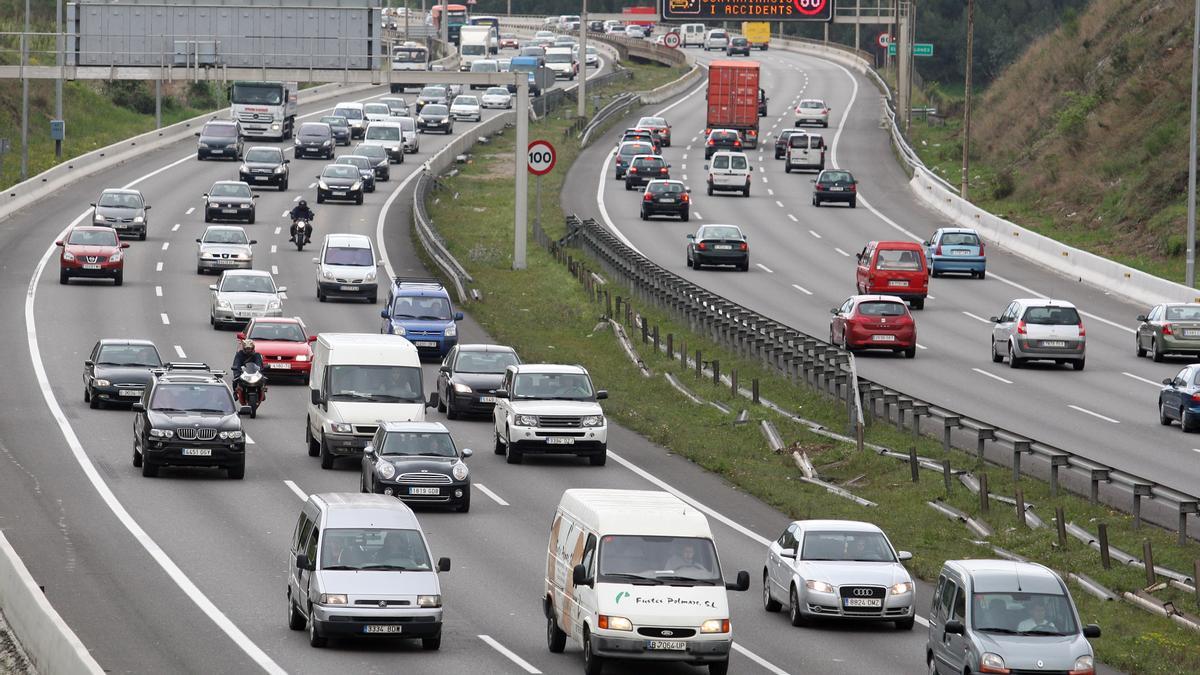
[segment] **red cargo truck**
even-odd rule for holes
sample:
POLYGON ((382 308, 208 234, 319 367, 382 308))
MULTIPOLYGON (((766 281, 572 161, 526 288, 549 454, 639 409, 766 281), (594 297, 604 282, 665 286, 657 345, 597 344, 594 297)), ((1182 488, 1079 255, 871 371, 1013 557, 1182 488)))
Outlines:
POLYGON ((757 146, 759 127, 759 78, 760 64, 755 61, 716 60, 710 63, 707 96, 707 132, 715 128, 735 129, 742 132, 743 148, 753 148, 757 146))

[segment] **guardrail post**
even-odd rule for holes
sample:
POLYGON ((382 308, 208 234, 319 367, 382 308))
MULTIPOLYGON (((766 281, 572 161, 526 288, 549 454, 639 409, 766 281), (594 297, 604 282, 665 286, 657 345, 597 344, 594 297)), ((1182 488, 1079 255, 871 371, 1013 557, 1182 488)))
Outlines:
POLYGON ((1098 542, 1101 558, 1101 564, 1104 569, 1111 569, 1111 559, 1107 527, 1107 523, 1098 523, 1098 542))
POLYGON ((653 348, 654 352, 656 355, 659 353, 660 343, 660 330, 657 324, 653 328, 652 336, 653 348))
POLYGON ((681 369, 686 370, 687 367, 688 353, 686 337, 681 337, 681 340, 679 354, 681 361, 681 369))
MULTIPOLYGON (((899 396, 895 393, 885 391, 883 395, 883 419, 887 422, 892 422, 891 412, 891 408, 893 405, 898 403, 899 396)), ((899 409, 897 411, 899 415, 899 409)))
POLYGON ((1157 582, 1157 576, 1155 570, 1153 559, 1152 545, 1149 539, 1143 539, 1143 560, 1145 568, 1147 588, 1154 586, 1157 582))
MULTIPOLYGON (((1194 501, 1184 501, 1179 503, 1178 536, 1178 543, 1181 547, 1187 543, 1187 515, 1200 513, 1200 502, 1194 501)), ((1193 581, 1200 585, 1200 578, 1194 577, 1193 581)))
POLYGON ((622 312, 622 302, 623 304, 622 296, 618 295, 615 298, 615 313, 610 313, 610 318, 617 318, 621 316, 622 312))
POLYGON ((649 327, 647 322, 643 318, 640 322, 641 336, 643 345, 649 343, 649 327))
POLYGON ((738 372, 736 368, 730 370, 731 388, 731 392, 732 396, 736 398, 739 394, 738 387, 738 372))
POLYGON ((605 308, 605 318, 610 320, 613 316, 613 310, 612 297, 608 289, 604 290, 605 308))
POLYGON ((913 482, 919 482, 919 463, 917 459, 917 448, 920 435, 920 419, 929 412, 928 406, 923 404, 912 404, 912 441, 910 447, 910 469, 913 482))
POLYGON ((715 359, 711 361, 711 365, 713 376, 713 382, 714 386, 720 386, 720 364, 719 360, 715 359))
POLYGON ((951 437, 953 429, 961 426, 961 418, 957 416, 947 416, 943 418, 943 452, 949 454, 951 447, 951 437))
POLYGON ((865 382, 859 381, 859 399, 862 406, 863 418, 864 425, 870 424, 873 420, 875 411, 874 400, 874 395, 880 388, 865 382))
POLYGON ((1015 498, 1018 521, 1022 527, 1028 527, 1026 516, 1026 507, 1022 488, 1018 486, 1015 492, 1015 498))
POLYGON ((896 425, 898 429, 903 430, 905 422, 906 412, 914 407, 914 403, 912 399, 901 397, 897 397, 897 414, 896 425))
POLYGON ((697 379, 700 379, 702 375, 702 354, 701 350, 696 350, 695 355, 695 374, 697 379))
POLYGON ((1099 482, 1110 482, 1110 469, 1106 468, 1099 469, 1092 469, 1090 473, 1090 503, 1093 505, 1098 505, 1099 482))
POLYGON ((1058 506, 1055 513, 1057 536, 1060 550, 1065 549, 1067 542, 1065 523, 1064 507, 1058 506))
POLYGON ((979 477, 979 507, 981 514, 985 515, 989 513, 990 509, 990 495, 988 483, 988 473, 981 473, 979 477))
POLYGON ((1027 453, 1031 453, 1031 441, 1025 440, 1018 440, 1012 442, 1013 448, 1013 479, 1014 483, 1020 483, 1021 455, 1027 453))
POLYGON ((944 457, 942 461, 942 469, 945 493, 949 495, 952 489, 951 470, 950 461, 948 457, 944 457))
POLYGON ((1055 454, 1050 457, 1050 496, 1053 498, 1058 496, 1059 476, 1059 468, 1070 465, 1070 456, 1066 454, 1055 454))
POLYGON ((977 431, 977 442, 976 447, 977 461, 977 465, 982 466, 984 462, 986 440, 995 440, 995 430, 991 428, 979 428, 977 431))
POLYGON ((752 400, 754 404, 760 404, 759 385, 759 378, 753 378, 751 384, 752 400))
POLYGON ((1141 500, 1144 498, 1153 498, 1152 490, 1153 486, 1147 483, 1133 483, 1133 513, 1134 519, 1133 526, 1136 531, 1141 528, 1141 500))

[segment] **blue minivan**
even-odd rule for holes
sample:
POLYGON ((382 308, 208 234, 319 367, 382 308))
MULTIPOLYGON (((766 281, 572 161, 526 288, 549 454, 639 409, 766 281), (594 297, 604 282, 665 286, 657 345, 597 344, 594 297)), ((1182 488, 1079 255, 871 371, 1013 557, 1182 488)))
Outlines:
POLYGON ((936 277, 944 273, 962 273, 982 279, 986 276, 986 259, 983 240, 975 230, 967 228, 940 228, 924 243, 931 275, 936 277))
POLYGON ((438 280, 432 278, 396 277, 391 285, 386 306, 380 313, 383 322, 380 333, 404 336, 416 347, 421 357, 442 359, 458 342, 456 322, 463 320, 463 313, 454 310, 448 292, 438 280))

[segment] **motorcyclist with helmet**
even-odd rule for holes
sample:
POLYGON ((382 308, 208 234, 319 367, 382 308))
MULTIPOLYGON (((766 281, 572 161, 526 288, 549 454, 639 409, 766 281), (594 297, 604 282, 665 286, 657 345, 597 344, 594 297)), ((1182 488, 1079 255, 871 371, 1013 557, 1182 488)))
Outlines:
POLYGON ((248 363, 255 363, 261 371, 264 367, 263 360, 261 354, 256 351, 254 342, 249 339, 245 339, 240 342, 239 349, 235 354, 231 368, 235 396, 240 386, 239 384, 243 366, 248 363))
POLYGON ((305 239, 304 243, 307 244, 311 242, 312 224, 315 214, 308 206, 306 200, 301 199, 298 203, 289 213, 292 223, 290 230, 290 236, 294 238, 298 221, 305 220, 310 224, 305 233, 305 239))

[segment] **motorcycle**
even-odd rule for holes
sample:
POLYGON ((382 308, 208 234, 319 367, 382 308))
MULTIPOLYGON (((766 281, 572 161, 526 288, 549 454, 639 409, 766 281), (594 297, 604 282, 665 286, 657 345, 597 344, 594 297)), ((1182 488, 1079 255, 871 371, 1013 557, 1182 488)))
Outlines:
POLYGON ((290 240, 296 245, 298 251, 302 251, 305 244, 311 239, 312 229, 312 225, 310 221, 306 219, 297 219, 292 223, 290 240))
POLYGON ((236 380, 239 404, 249 406, 251 410, 250 417, 255 419, 258 406, 264 401, 267 389, 266 378, 257 364, 253 362, 247 362, 242 367, 241 371, 236 380))

